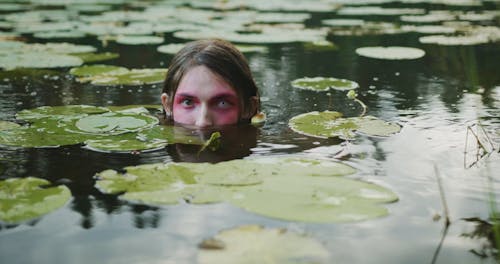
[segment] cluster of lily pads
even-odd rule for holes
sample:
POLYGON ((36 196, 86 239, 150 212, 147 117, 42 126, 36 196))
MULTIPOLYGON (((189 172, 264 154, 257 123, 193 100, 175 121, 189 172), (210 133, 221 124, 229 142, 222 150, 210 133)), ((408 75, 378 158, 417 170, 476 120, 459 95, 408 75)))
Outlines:
POLYGON ((26 124, 21 126, 16 123, 4 121, 0 124, 0 145, 16 147, 56 147, 66 145, 83 144, 86 148, 98 151, 115 152, 127 152, 139 150, 152 150, 162 148, 169 144, 175 143, 198 144, 204 144, 200 139, 185 132, 180 127, 160 126, 158 118, 150 114, 148 108, 158 109, 158 106, 133 106, 111 107, 101 107, 82 105, 70 105, 66 106, 56 106, 52 107, 46 106, 33 109, 23 110, 16 115, 17 120, 26 124))
POLYGON ((185 163, 149 164, 123 168, 126 172, 122 173, 113 170, 105 170, 96 175, 96 187, 104 193, 118 194, 120 198, 131 202, 154 205, 170 205, 184 201, 194 204, 201 204, 227 202, 254 213, 283 220, 309 222, 349 222, 369 219, 386 215, 389 211, 381 204, 397 201, 397 196, 389 190, 374 184, 340 177, 354 173, 355 169, 347 165, 333 161, 283 156, 285 157, 262 158, 226 161, 215 164, 203 163, 185 163))

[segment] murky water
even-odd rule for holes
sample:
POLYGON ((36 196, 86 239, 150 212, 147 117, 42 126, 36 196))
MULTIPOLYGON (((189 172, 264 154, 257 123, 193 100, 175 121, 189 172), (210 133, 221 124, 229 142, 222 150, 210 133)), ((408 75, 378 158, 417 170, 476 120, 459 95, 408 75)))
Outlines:
MULTIPOLYGON (((262 108, 269 118, 262 128, 232 132, 224 137, 230 145, 237 146, 218 156, 193 157, 193 151, 181 146, 169 146, 165 149, 139 155, 99 153, 73 146, 50 149, 23 149, 1 148, 3 174, 1 178, 33 176, 64 184, 70 188, 74 198, 63 208, 27 224, 0 226, 0 263, 190 263, 195 261, 199 242, 221 230, 244 224, 258 224, 270 227, 283 227, 310 234, 326 245, 332 256, 330 263, 431 263, 435 257, 436 263, 494 263, 492 258, 483 259, 470 251, 479 251, 486 242, 485 238, 469 238, 463 235, 474 232, 476 225, 462 219, 473 217, 488 219, 490 212, 488 196, 491 191, 500 198, 500 155, 494 152, 470 168, 464 168, 464 150, 468 125, 480 123, 498 144, 500 125, 500 73, 498 69, 499 44, 450 47, 419 44, 417 32, 393 35, 328 37, 340 47, 334 51, 311 51, 298 44, 269 45, 269 53, 256 53, 247 55, 263 98, 262 108), (112 195, 101 194, 94 186, 94 174, 105 169, 120 169, 126 166, 158 162, 187 161, 198 158, 215 160, 300 153, 305 156, 340 160, 356 168, 359 172, 351 177, 375 183, 393 190, 401 200, 387 206, 391 212, 387 217, 358 223, 336 224, 309 224, 275 220, 250 213, 228 204, 196 205, 184 204, 173 206, 152 207, 127 203, 112 195), (291 88, 290 81, 307 76, 341 77, 360 83, 359 97, 368 107, 368 114, 401 124, 402 132, 388 138, 358 137, 351 142, 310 138, 291 131, 286 122, 295 115, 311 111, 336 110, 348 116, 357 116, 362 109, 345 98, 345 92, 318 93, 291 88), (418 47, 426 51, 425 58, 409 61, 390 61, 362 58, 353 51, 357 48, 371 45, 396 45, 418 47), (444 234, 444 219, 438 177, 441 181, 450 214, 451 225, 444 234)), ((99 87, 77 84, 63 68, 53 77, 34 76, 4 79, 0 84, 0 116, 2 120, 12 120, 17 111, 45 105, 90 104, 95 105, 160 104, 161 84, 138 87, 99 87)), ((128 67, 165 67, 172 56, 158 54, 154 48, 146 46, 135 47, 111 44, 101 50, 118 52, 122 56, 110 63, 128 67)), ((100 47, 100 42, 88 37, 84 42, 100 47)), ((474 159, 469 155, 465 161, 468 166, 474 159)), ((167 42, 178 40, 167 34, 167 42)))

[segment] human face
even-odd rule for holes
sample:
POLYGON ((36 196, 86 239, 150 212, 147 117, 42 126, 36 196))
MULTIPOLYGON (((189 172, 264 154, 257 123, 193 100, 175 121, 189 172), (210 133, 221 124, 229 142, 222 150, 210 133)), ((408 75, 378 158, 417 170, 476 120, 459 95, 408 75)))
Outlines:
POLYGON ((240 104, 238 96, 235 90, 225 81, 205 66, 195 66, 187 71, 181 80, 174 95, 172 109, 173 118, 176 123, 198 127, 205 127, 235 124, 239 121, 240 108, 240 104))

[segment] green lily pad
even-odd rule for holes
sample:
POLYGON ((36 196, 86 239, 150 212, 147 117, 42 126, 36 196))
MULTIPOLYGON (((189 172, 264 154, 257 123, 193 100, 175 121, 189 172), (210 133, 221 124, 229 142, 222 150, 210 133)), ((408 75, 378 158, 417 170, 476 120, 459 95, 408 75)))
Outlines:
POLYGON ((239 263, 241 264, 264 263, 327 263, 330 255, 327 249, 319 242, 310 237, 279 228, 275 229, 269 229, 256 225, 247 225, 222 231, 212 238, 204 240, 199 246, 200 248, 197 263, 203 264, 212 263, 239 263))
POLYGON ((103 53, 80 53, 72 54, 72 56, 74 56, 78 57, 84 61, 84 63, 94 62, 101 61, 109 60, 114 59, 119 57, 119 54, 117 53, 105 52, 103 53))
POLYGON ((0 68, 8 69, 23 68, 50 68, 71 67, 78 66, 84 63, 80 58, 73 56, 61 54, 44 53, 32 52, 27 52, 25 53, 12 53, 8 54, 4 53, 0 53, 0 68))
POLYGON ((45 32, 39 32, 32 35, 36 38, 47 39, 71 39, 84 38, 86 35, 86 33, 77 31, 47 31, 45 32))
POLYGON ((31 121, 43 118, 48 118, 61 119, 65 117, 70 116, 76 117, 85 116, 89 114, 97 114, 104 113, 109 111, 109 109, 104 107, 99 107, 87 105, 68 105, 64 106, 44 106, 32 109, 23 110, 17 113, 16 116, 17 119, 22 120, 31 121))
POLYGON ((173 43, 175 44, 170 44, 162 45, 157 47, 157 51, 161 53, 170 54, 175 54, 183 48, 186 45, 182 43, 181 44, 173 43))
POLYGON ((128 45, 145 45, 149 44, 153 45, 156 44, 160 44, 164 42, 164 38, 162 37, 154 36, 130 35, 128 36, 119 36, 116 40, 116 42, 121 44, 128 45))
POLYGON ((100 75, 109 75, 127 73, 130 71, 127 68, 123 67, 116 66, 110 65, 86 65, 79 67, 73 68, 70 70, 70 74, 80 77, 86 77, 100 75))
POLYGON ((192 203, 209 203, 226 201, 253 212, 274 218, 293 221, 314 222, 343 222, 358 221, 387 215, 388 211, 380 204, 397 201, 397 196, 389 190, 374 184, 331 176, 339 176, 354 173, 354 169, 346 165, 332 161, 308 159, 296 157, 279 157, 275 158, 266 158, 228 161, 215 164, 203 163, 177 163, 141 165, 125 168, 126 172, 121 174, 113 170, 107 170, 97 174, 96 185, 102 192, 120 194, 122 199, 135 202, 153 204, 175 204, 182 200, 186 200, 192 203))
POLYGON ((338 48, 335 44, 329 41, 323 40, 319 40, 321 41, 310 42, 304 43, 304 47, 306 50, 315 51, 328 51, 337 50, 338 48))
POLYGON ((94 52, 97 50, 95 47, 87 45, 80 45, 69 43, 61 42, 63 43, 49 43, 41 44, 37 43, 31 44, 26 44, 22 47, 22 51, 31 52, 36 52, 62 54, 83 53, 94 52))
POLYGON ((120 73, 106 74, 102 74, 80 78, 76 80, 82 82, 90 82, 94 85, 139 85, 160 83, 163 82, 166 76, 167 69, 156 69, 132 69, 127 72, 120 73))
POLYGON ((18 128, 20 127, 20 125, 16 123, 7 121, 0 120, 0 131, 4 130, 8 130, 18 128))
POLYGON ((441 35, 437 35, 425 36, 419 38, 419 42, 425 44, 434 44, 446 46, 475 45, 489 43, 490 39, 486 35, 482 34, 478 34, 476 35, 452 36, 441 35))
POLYGON ((191 131, 179 126, 166 126, 162 125, 160 126, 156 126, 151 129, 139 132, 137 138, 140 140, 145 141, 166 140, 170 143, 176 143, 196 145, 202 145, 205 143, 200 137, 192 135, 191 131))
POLYGON ((51 212, 65 205, 71 197, 71 193, 67 187, 61 186, 47 188, 43 187, 51 184, 47 180, 31 177, 26 178, 13 178, 0 181, 0 220, 9 223, 15 223, 34 219, 51 212))
POLYGON ((75 126, 79 130, 75 132, 80 132, 92 134, 107 135, 116 135, 131 132, 135 132, 152 127, 160 121, 155 117, 147 115, 129 114, 127 113, 111 112, 101 114, 91 115, 81 118, 75 122, 75 126))
POLYGON ((425 51, 417 48, 392 46, 390 47, 373 46, 375 47, 367 47, 357 48, 356 52, 358 55, 370 58, 390 60, 409 60, 421 58, 425 55, 425 51))
POLYGON ((396 124, 389 123, 371 116, 361 117, 342 118, 342 114, 338 112, 327 111, 321 112, 315 111, 295 116, 289 120, 289 127, 296 132, 302 134, 314 137, 324 138, 339 137, 346 139, 352 138, 355 136, 354 132, 358 132, 370 136, 380 136, 384 137, 389 136, 400 131, 401 127, 396 124))
POLYGON ((137 139, 135 134, 127 133, 118 138, 116 137, 101 139, 97 139, 89 140, 85 141, 85 148, 96 151, 103 152, 123 152, 127 153, 133 151, 152 151, 163 148, 168 145, 168 141, 164 139, 157 139, 149 141, 144 141, 137 139))
POLYGON ((328 77, 314 77, 312 78, 306 77, 304 78, 300 78, 295 80, 291 82, 292 86, 296 88, 311 90, 316 91, 327 91, 331 89, 343 91, 356 89, 360 87, 356 82, 344 79, 340 79, 328 77))

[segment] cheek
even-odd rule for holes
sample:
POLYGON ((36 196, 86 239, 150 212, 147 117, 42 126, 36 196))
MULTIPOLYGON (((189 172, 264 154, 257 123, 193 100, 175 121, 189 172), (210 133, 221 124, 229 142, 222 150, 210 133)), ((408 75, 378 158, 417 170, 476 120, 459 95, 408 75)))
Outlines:
POLYGON ((196 113, 197 112, 192 109, 186 109, 180 105, 174 103, 173 108, 173 116, 174 122, 184 124, 194 124, 194 123, 196 119, 196 113))
POLYGON ((213 115, 214 119, 214 123, 217 125, 229 125, 238 123, 239 115, 239 113, 238 108, 232 108, 222 111, 214 111, 213 115))

